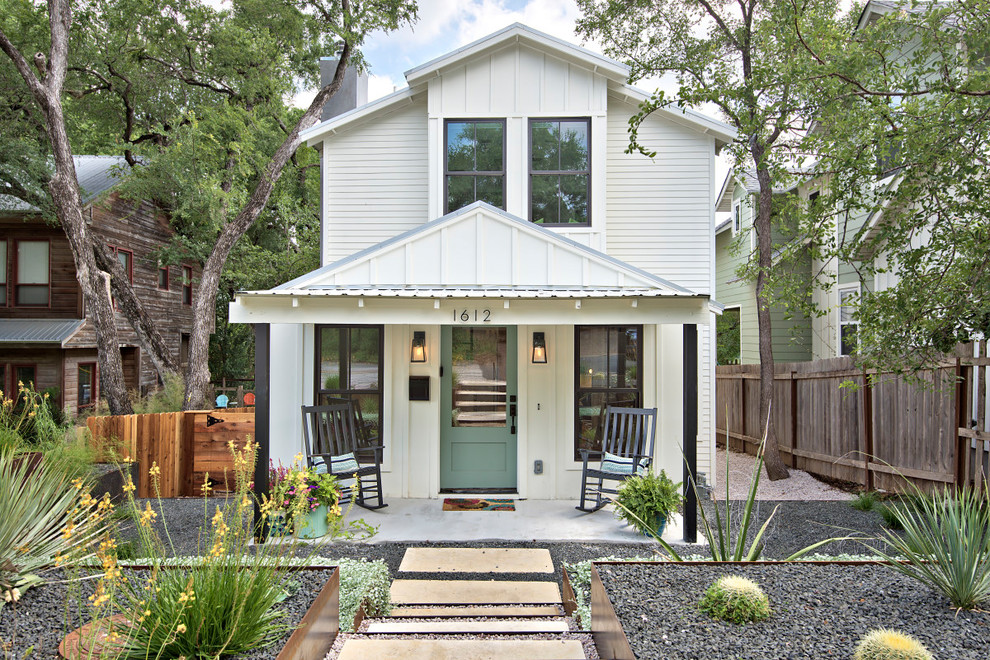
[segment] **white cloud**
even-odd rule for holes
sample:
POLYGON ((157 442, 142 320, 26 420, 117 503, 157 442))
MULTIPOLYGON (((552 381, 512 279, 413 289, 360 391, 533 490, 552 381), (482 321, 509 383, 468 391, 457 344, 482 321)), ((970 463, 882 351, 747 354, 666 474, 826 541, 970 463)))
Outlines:
POLYGON ((397 89, 401 88, 406 86, 404 80, 398 81, 394 80, 391 76, 371 74, 369 75, 368 96, 369 101, 377 99, 392 93, 397 89))

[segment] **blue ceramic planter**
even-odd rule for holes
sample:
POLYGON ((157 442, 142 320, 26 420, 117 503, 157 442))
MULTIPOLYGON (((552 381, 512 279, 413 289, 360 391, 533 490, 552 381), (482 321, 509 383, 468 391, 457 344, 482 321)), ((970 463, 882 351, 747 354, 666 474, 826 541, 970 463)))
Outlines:
POLYGON ((297 537, 304 539, 314 539, 326 536, 329 532, 327 520, 328 509, 326 504, 321 504, 315 509, 294 519, 294 529, 297 537))

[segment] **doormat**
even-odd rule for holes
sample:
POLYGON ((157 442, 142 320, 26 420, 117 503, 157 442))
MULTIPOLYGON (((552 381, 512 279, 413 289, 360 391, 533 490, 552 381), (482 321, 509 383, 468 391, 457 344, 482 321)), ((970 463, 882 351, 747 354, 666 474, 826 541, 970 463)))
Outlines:
POLYGON ((445 498, 443 504, 443 511, 516 511, 513 499, 475 499, 445 498))

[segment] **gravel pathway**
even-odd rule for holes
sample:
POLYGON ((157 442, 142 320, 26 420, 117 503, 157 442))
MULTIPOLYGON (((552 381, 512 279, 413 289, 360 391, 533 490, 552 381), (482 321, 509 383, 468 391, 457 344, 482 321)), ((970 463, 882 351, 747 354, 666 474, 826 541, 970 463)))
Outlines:
POLYGON ((832 657, 849 658, 859 638, 869 630, 878 627, 894 628, 918 637, 938 659, 950 660, 986 660, 990 646, 990 612, 953 611, 948 601, 918 583, 880 566, 797 565, 699 566, 670 564, 610 566, 601 576, 637 658, 694 659, 754 659, 765 660, 832 657), (769 597, 772 610, 771 618, 764 622, 741 626, 717 621, 698 611, 695 605, 706 588, 719 576, 729 573, 743 575, 757 581, 769 597))
MULTIPOLYGON (((771 482, 764 468, 757 490, 756 499, 762 501, 781 501, 785 500, 808 501, 847 501, 852 499, 852 495, 818 480, 809 473, 791 468, 789 478, 771 482)), ((721 500, 725 498, 725 488, 726 463, 728 459, 729 475, 729 500, 743 500, 747 498, 756 461, 756 457, 741 452, 718 449, 716 453, 717 471, 715 477, 719 485, 712 490, 715 498, 721 500)))

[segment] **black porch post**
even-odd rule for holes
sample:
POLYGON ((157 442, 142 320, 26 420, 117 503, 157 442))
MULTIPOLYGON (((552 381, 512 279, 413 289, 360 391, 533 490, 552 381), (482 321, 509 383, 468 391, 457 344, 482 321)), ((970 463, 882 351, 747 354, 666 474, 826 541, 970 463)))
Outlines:
POLYGON ((683 450, 685 458, 683 474, 683 481, 685 493, 684 518, 684 542, 694 544, 697 540, 697 498, 695 490, 691 485, 691 480, 697 476, 698 364, 698 333, 696 324, 683 324, 683 450))
POLYGON ((270 425, 270 324, 259 324, 254 325, 255 335, 255 436, 254 440, 257 445, 254 481, 254 492, 256 496, 254 508, 254 528, 259 541, 264 541, 267 536, 267 529, 263 529, 260 508, 260 498, 263 493, 269 493, 270 425))

